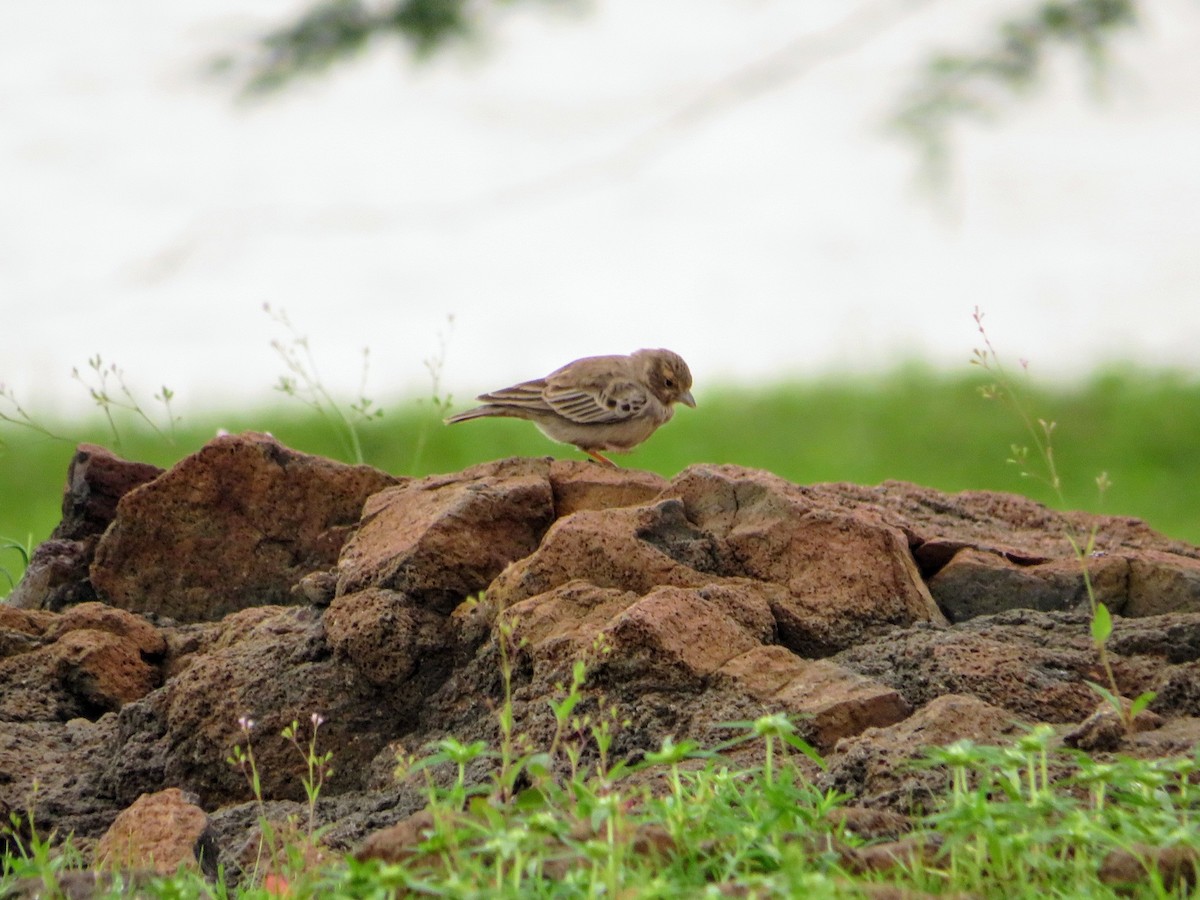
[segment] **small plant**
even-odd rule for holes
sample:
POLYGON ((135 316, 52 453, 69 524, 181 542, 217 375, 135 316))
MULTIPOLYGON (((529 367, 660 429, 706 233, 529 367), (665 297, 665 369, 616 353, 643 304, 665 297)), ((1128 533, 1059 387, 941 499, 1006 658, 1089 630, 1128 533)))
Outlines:
POLYGON ((168 443, 174 445, 176 436, 176 426, 181 419, 174 414, 171 405, 175 395, 171 389, 164 385, 152 398, 164 408, 165 421, 161 426, 147 411, 126 382, 124 371, 115 363, 106 364, 99 353, 88 360, 88 374, 81 373, 77 367, 72 370, 72 377, 86 388, 93 401, 101 410, 112 433, 115 447, 121 448, 122 442, 115 412, 122 411, 131 414, 142 421, 157 435, 168 443))
POLYGON ((418 432, 410 468, 414 474, 419 474, 427 443, 431 425, 440 425, 442 420, 447 416, 452 405, 452 395, 443 392, 442 377, 445 366, 450 338, 453 333, 455 318, 453 314, 448 314, 446 321, 446 328, 437 333, 437 349, 433 355, 423 360, 423 364, 430 378, 430 393, 426 400, 431 404, 434 416, 427 418, 423 416, 418 432))
POLYGON ((0 600, 4 599, 11 593, 24 570, 27 568, 33 552, 33 538, 30 532, 23 543, 8 537, 0 536, 0 553, 5 553, 11 558, 12 552, 20 557, 20 568, 14 571, 3 565, 0 565, 0 576, 6 584, 0 584, 0 600))
MULTIPOLYGON (((983 323, 984 314, 977 306, 972 314, 984 346, 974 350, 971 362, 991 374, 997 381, 980 388, 983 398, 1005 402, 1019 418, 1033 446, 1013 444, 1007 462, 1017 467, 1022 477, 1038 479, 1049 487, 1063 508, 1067 503, 1054 451, 1053 437, 1057 422, 1031 415, 1021 392, 1013 381, 993 345, 983 323)), ((1098 528, 1095 524, 1084 534, 1069 519, 1064 519, 1064 535, 1080 568, 1092 618, 1091 634, 1107 685, 1088 682, 1092 689, 1108 703, 1129 729, 1134 719, 1154 698, 1154 692, 1145 692, 1128 704, 1122 702, 1107 650, 1107 643, 1113 628, 1111 615, 1105 604, 1097 599, 1088 564, 1089 560, 1102 554, 1096 547, 1098 528)), ((1107 472, 1102 472, 1094 480, 1101 498, 1111 485, 1107 472)), ((1022 358, 1020 367, 1028 374, 1028 362, 1022 358)))
POLYGON ((316 807, 322 787, 332 772, 332 751, 319 753, 317 749, 318 730, 325 720, 319 713, 310 715, 311 730, 307 742, 300 740, 300 723, 296 719, 282 730, 281 736, 294 747, 304 761, 306 772, 301 779, 306 794, 307 814, 303 828, 294 816, 283 823, 272 822, 267 814, 260 775, 254 754, 251 738, 256 723, 247 716, 240 717, 237 724, 246 745, 236 744, 226 762, 242 771, 259 810, 258 820, 260 839, 252 877, 261 882, 268 893, 290 893, 293 881, 302 880, 322 862, 323 853, 319 845, 320 831, 316 825, 316 807))
MULTIPOLYGON (((1055 729, 1039 724, 1008 747, 983 746, 966 739, 930 751, 923 765, 945 767, 952 777, 949 793, 942 798, 942 807, 925 818, 922 840, 938 848, 936 864, 922 866, 918 876, 933 886, 997 897, 1000 885, 1017 896, 1038 896, 1049 886, 1072 885, 1062 896, 1112 896, 1101 882, 1102 862, 1110 855, 1139 845, 1156 848, 1185 847, 1194 861, 1198 835, 1190 825, 1200 801, 1192 776, 1197 769, 1197 759, 1098 761, 1083 753, 1053 748, 1055 729)), ((1135 896, 1176 896, 1144 872, 1146 884, 1135 896)))
MULTIPOLYGON (((41 435, 52 440, 68 440, 55 433, 31 416, 19 401, 13 388, 0 382, 0 400, 4 402, 0 407, 0 422, 6 422, 20 427, 41 435)), ((0 448, 6 446, 0 440, 0 448)))
POLYGON ((275 386, 276 390, 305 404, 331 425, 348 458, 357 464, 365 462, 359 429, 362 425, 382 417, 383 412, 366 393, 370 359, 369 347, 363 348, 360 385, 357 399, 345 408, 332 396, 322 381, 308 337, 299 332, 283 309, 276 310, 264 303, 263 308, 270 318, 286 330, 288 338, 271 340, 271 345, 286 367, 287 373, 281 375, 275 386))

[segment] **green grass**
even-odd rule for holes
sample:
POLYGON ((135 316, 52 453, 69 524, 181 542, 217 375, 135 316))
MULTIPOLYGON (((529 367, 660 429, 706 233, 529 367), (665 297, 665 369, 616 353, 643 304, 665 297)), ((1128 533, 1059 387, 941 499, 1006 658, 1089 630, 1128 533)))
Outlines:
MULTIPOLYGON (((867 840, 848 829, 839 811, 849 799, 819 786, 814 776, 823 762, 779 714, 726 726, 730 739, 713 751, 669 739, 636 763, 614 760, 608 752, 615 732, 625 727, 616 710, 589 717, 576 713, 588 679, 581 661, 564 696, 551 703, 558 726, 549 746, 533 746, 528 737, 513 730, 509 661, 501 659, 506 695, 497 713, 503 729, 500 748, 443 739, 424 757, 398 759, 397 777, 424 787, 426 823, 402 862, 384 864, 318 854, 320 830, 297 820, 281 829, 264 824, 264 846, 255 869, 235 889, 183 872, 130 886, 118 881, 99 897, 299 897, 592 898, 761 897, 870 898, 882 887, 937 896, 987 898, 1189 897, 1200 855, 1198 759, 1100 761, 1057 748, 1052 726, 1037 726, 1007 747, 978 746, 967 740, 929 751, 923 764, 943 770, 947 787, 899 844, 867 840), (490 763, 491 779, 471 783, 465 774, 483 759, 490 763), (756 749, 757 764, 737 764, 727 751, 756 749), (1119 885, 1111 876, 1115 855, 1127 856, 1119 885), (1155 863, 1159 854, 1174 854, 1175 866, 1155 863)), ((52 897, 65 873, 82 865, 69 846, 27 836, 0 863, 0 897, 21 882, 52 897)), ((328 753, 320 755, 314 729, 308 745, 295 741, 307 764, 310 808, 316 801, 328 753)), ((242 725, 247 747, 229 760, 245 770, 261 802, 249 741, 253 724, 242 725)))
MULTIPOLYGON (((949 491, 987 489, 1025 493, 1044 502, 1053 502, 1053 492, 1005 463, 1012 444, 1028 441, 1020 425, 1003 405, 979 396, 985 373, 944 375, 914 365, 881 376, 827 378, 755 389, 700 386, 699 409, 681 409, 673 421, 620 463, 672 476, 693 463, 729 463, 766 469, 799 483, 839 481, 873 484, 890 479, 906 480, 949 491)), ((1035 414, 1057 422, 1055 450, 1069 506, 1140 518, 1170 536, 1200 544, 1200 520, 1194 501, 1200 494, 1200 380, 1175 373, 1123 369, 1100 373, 1076 387, 1035 386, 1027 403, 1035 414), (1105 470, 1114 484, 1101 502, 1092 480, 1105 470)), ((0 421, 0 537, 21 544, 43 540, 58 521, 62 485, 76 440, 110 445, 127 458, 168 466, 203 445, 218 429, 269 431, 295 449, 346 459, 348 446, 328 420, 283 396, 270 407, 182 417, 174 445, 132 421, 122 422, 119 448, 99 413, 85 421, 48 423, 51 430, 71 439, 61 442, 0 421)), ((526 422, 488 419, 445 428, 430 401, 383 403, 386 414, 359 427, 364 460, 396 475, 415 475, 456 470, 473 463, 514 455, 584 457, 571 448, 551 443, 526 422)), ((0 569, 21 570, 21 552, 0 544, 0 569)), ((0 570, 0 596, 9 588, 0 570)))

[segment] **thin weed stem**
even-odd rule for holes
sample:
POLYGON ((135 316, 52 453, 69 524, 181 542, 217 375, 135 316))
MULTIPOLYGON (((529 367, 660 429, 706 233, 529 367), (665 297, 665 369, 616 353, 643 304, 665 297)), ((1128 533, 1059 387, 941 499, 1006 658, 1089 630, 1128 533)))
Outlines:
MULTIPOLYGON (((1023 477, 1033 477, 1049 485, 1062 509, 1068 506, 1054 451, 1053 436, 1057 422, 1034 417, 1029 411, 1022 391, 1018 390, 995 348, 983 323, 984 313, 977 305, 972 315, 984 346, 974 350, 971 363, 990 373, 997 381, 981 388, 984 399, 996 399, 1005 403, 1016 414, 1035 449, 1042 471, 1040 475, 1033 472, 1029 464, 1029 446, 1013 445, 1009 463, 1017 465, 1023 477)), ((1153 699, 1153 693, 1142 694, 1128 709, 1122 702, 1106 644, 1112 632, 1112 617, 1105 605, 1098 600, 1088 561, 1095 556, 1098 525, 1094 523, 1084 536, 1068 517, 1063 517, 1063 534, 1080 568, 1092 620, 1092 638, 1107 687, 1092 685, 1115 709, 1128 730, 1137 711, 1153 699)), ((1094 479, 1101 499, 1111 484, 1105 471, 1094 479)), ((1021 359, 1021 366, 1028 376, 1028 363, 1021 359)))
POLYGON ((344 409, 325 386, 308 338, 300 333, 283 309, 276 310, 264 303, 263 309, 271 319, 284 328, 289 336, 286 340, 273 339, 271 345, 290 374, 281 375, 275 386, 276 390, 305 404, 329 424, 347 457, 358 465, 365 462, 359 431, 361 425, 381 417, 383 413, 366 394, 366 385, 369 373, 370 353, 369 348, 363 349, 359 397, 344 409))

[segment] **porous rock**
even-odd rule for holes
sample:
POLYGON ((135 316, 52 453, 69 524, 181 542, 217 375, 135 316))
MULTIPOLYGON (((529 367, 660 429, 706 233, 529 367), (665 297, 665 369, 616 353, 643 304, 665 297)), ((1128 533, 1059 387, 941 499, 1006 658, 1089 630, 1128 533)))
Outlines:
POLYGON ((669 492, 682 500, 688 521, 715 544, 714 559, 720 560, 720 573, 747 577, 783 586, 788 593, 772 605, 782 643, 803 656, 825 656, 893 626, 923 621, 945 622, 915 565, 904 530, 886 522, 876 510, 831 498, 829 490, 805 489, 768 473, 727 466, 691 466, 673 481, 669 492))
POLYGON ((163 681, 159 666, 166 648, 165 639, 153 626, 133 614, 92 602, 73 607, 63 614, 21 612, 0 606, 0 636, 11 635, 1 641, 9 650, 0 656, 0 721, 65 721, 78 717, 95 718, 148 694, 163 681))
POLYGON ((69 464, 62 502, 62 518, 49 539, 36 547, 22 578, 6 602, 17 607, 58 611, 71 605, 96 599, 89 577, 89 569, 99 537, 113 520, 118 502, 127 492, 156 478, 163 470, 156 466, 124 460, 105 448, 84 442, 78 446, 69 464))
POLYGON ((118 503, 116 517, 100 541, 90 571, 91 582, 104 602, 128 610, 154 612, 183 621, 212 620, 248 606, 290 603, 290 588, 310 571, 332 567, 367 498, 397 480, 367 466, 351 466, 289 450, 267 435, 248 434, 220 436, 157 478, 125 494, 118 503))
POLYGON ((1018 716, 1038 721, 1075 722, 1092 713, 1096 695, 1086 682, 1104 679, 1083 618, 1062 618, 1021 611, 1020 622, 998 616, 971 619, 971 629, 912 629, 860 644, 833 657, 839 664, 897 689, 914 708, 947 694, 969 694, 1018 716))
MULTIPOLYGON (((343 848, 421 808, 419 790, 390 782, 396 754, 421 753, 443 738, 498 741, 497 708, 509 697, 516 730, 538 747, 548 745, 558 728, 548 701, 561 699, 579 661, 586 669, 576 713, 594 722, 615 716, 611 759, 637 759, 669 736, 709 745, 727 733, 716 726, 786 711, 830 761, 825 783, 871 806, 910 811, 932 798, 945 774, 905 768, 922 747, 959 739, 1005 743, 1031 722, 1051 722, 1064 732, 1094 711, 1097 696, 1086 682, 1105 680, 1080 601, 1081 568, 1063 535, 1067 527, 1097 535, 1089 572, 1115 617, 1108 657, 1122 696, 1153 690, 1162 728, 1120 737, 1119 752, 1147 756, 1191 753, 1200 713, 1200 612, 1189 612, 1200 551, 1157 535, 1136 520, 1058 513, 1022 498, 984 492, 949 495, 907 484, 797 486, 767 473, 727 466, 693 466, 671 480, 579 462, 508 460, 410 481, 297 454, 262 436, 222 437, 170 471, 124 493, 91 569, 102 603, 77 604, 62 614, 0 608, 0 774, 0 808, 20 809, 36 778, 38 822, 75 832, 85 851, 136 798, 172 787, 194 791, 217 825, 223 861, 235 861, 257 818, 244 772, 226 762, 234 746, 252 741, 269 810, 301 800, 302 756, 279 732, 296 719, 302 743, 320 714, 318 748, 334 750, 334 776, 324 784, 317 819, 343 848)), ((467 771, 472 784, 488 779, 490 761, 482 756, 467 771)))
POLYGON ((131 806, 120 812, 97 843, 94 853, 96 864, 105 868, 125 870, 147 870, 166 875, 184 869, 216 874, 216 849, 209 834, 209 823, 206 813, 177 788, 169 788, 150 794, 142 794, 131 806))
POLYGON ((342 552, 339 567, 338 595, 350 594, 373 586, 397 591, 446 614, 466 597, 484 589, 507 564, 534 551, 553 518, 554 507, 547 460, 509 460, 477 466, 454 475, 430 477, 407 482, 376 494, 364 507, 361 526, 342 552))
POLYGON ((868 728, 880 728, 899 722, 911 713, 911 707, 898 691, 843 668, 828 660, 804 660, 782 647, 761 645, 728 661, 718 672, 747 693, 794 716, 802 734, 821 752, 830 752, 842 738, 859 734, 868 728))
POLYGON ((827 772, 822 777, 823 782, 862 804, 874 807, 887 807, 905 811, 927 809, 932 799, 942 794, 948 782, 948 774, 943 770, 918 768, 911 764, 924 757, 929 748, 946 746, 960 739, 969 739, 981 744, 1002 744, 1023 732, 1023 720, 1007 711, 970 696, 947 694, 935 699, 904 720, 884 728, 871 728, 840 743, 827 772))

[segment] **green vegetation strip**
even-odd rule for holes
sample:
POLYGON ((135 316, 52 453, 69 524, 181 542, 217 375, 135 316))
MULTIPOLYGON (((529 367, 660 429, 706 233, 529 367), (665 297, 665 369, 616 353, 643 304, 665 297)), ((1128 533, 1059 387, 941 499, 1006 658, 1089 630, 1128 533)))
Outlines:
MULTIPOLYGON (((872 377, 838 377, 755 389, 698 385, 699 409, 682 409, 672 422, 620 463, 671 476, 694 463, 727 463, 766 469, 799 483, 838 481, 872 484, 895 478, 946 490, 996 490, 1017 492, 1060 506, 1051 489, 1006 463, 1014 445, 1029 442, 1021 425, 1000 403, 980 397, 988 374, 948 375, 913 366, 872 377)), ((23 548, 45 539, 58 520, 64 474, 76 442, 89 441, 110 447, 127 458, 168 466, 203 445, 220 429, 270 431, 284 443, 303 451, 350 460, 357 445, 365 462, 400 476, 453 471, 471 464, 512 455, 583 457, 570 448, 552 444, 527 423, 503 420, 475 422, 471 428, 450 429, 440 424, 444 409, 429 400, 382 403, 383 416, 359 420, 350 442, 344 421, 282 397, 268 408, 180 416, 172 441, 117 409, 118 440, 101 414, 84 421, 42 423, 60 439, 0 421, 0 596, 9 589, 5 575, 19 574, 23 548)), ((1140 518, 1171 537, 1200 544, 1200 519, 1194 501, 1200 494, 1200 380, 1173 373, 1126 369, 1101 373, 1075 387, 1031 386, 1025 404, 1038 416, 1055 422, 1055 454, 1068 506, 1140 518), (1102 499, 1095 490, 1095 477, 1106 471, 1112 484, 1102 499)))

